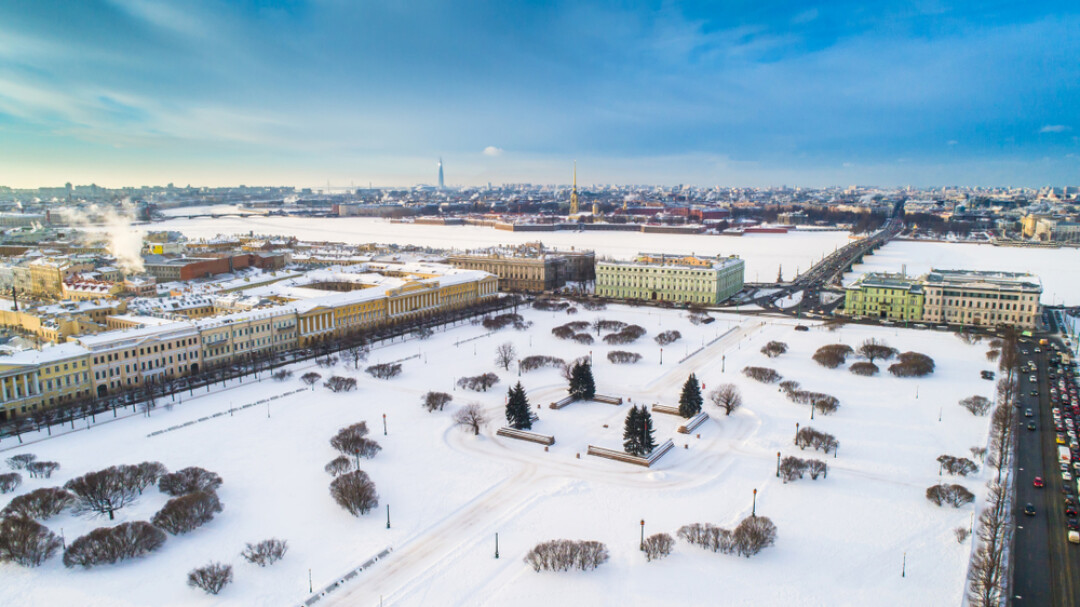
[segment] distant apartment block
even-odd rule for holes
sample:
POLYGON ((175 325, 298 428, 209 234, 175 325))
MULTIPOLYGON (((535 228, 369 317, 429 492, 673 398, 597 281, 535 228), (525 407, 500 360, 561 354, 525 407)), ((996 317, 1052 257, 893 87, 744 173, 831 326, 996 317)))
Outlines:
POLYGON ((716 304, 727 299, 742 290, 744 282, 745 262, 737 257, 715 257, 650 254, 641 253, 634 262, 602 261, 596 263, 596 294, 603 297, 702 304, 716 304))

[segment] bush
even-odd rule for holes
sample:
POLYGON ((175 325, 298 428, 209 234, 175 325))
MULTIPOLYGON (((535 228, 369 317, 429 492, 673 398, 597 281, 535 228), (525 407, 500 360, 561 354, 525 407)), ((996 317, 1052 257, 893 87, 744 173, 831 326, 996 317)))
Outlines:
POLYGON ((249 562, 264 567, 272 564, 282 559, 287 551, 287 542, 283 540, 273 539, 268 539, 255 544, 246 543, 246 548, 240 555, 249 562))
POLYGON ((679 331, 674 330, 671 330, 660 333, 654 339, 658 345, 663 346, 673 343, 682 337, 679 331))
POLYGON ((807 461, 807 468, 812 480, 817 480, 818 476, 822 476, 823 478, 827 478, 827 464, 821 460, 811 459, 807 461))
POLYGON ((732 531, 709 524, 697 523, 681 527, 676 534, 686 542, 712 551, 749 557, 755 555, 765 548, 774 544, 777 534, 775 525, 766 517, 751 517, 745 519, 732 531))
POLYGON ((13 470, 26 469, 27 465, 36 460, 37 456, 35 454, 25 453, 23 454, 19 454, 11 457, 6 460, 9 467, 13 470))
POLYGON ((743 374, 750 378, 763 383, 775 383, 783 377, 773 369, 760 367, 745 367, 743 370, 743 374))
POLYGON ((486 373, 482 375, 470 377, 463 377, 458 380, 457 385, 462 388, 477 391, 486 391, 499 382, 499 377, 493 373, 486 373))
POLYGON ((429 391, 423 396, 423 406, 427 411, 432 412, 437 410, 442 411, 445 405, 453 400, 452 396, 449 393, 429 391))
POLYGON ((61 547, 63 542, 43 525, 30 519, 16 516, 0 519, 0 562, 12 562, 27 567, 36 567, 53 556, 61 547))
POLYGON ((617 332, 604 336, 603 341, 610 345, 619 345, 631 343, 635 341, 646 333, 645 329, 637 325, 628 325, 617 332))
POLYGON ((733 533, 734 540, 738 554, 748 558, 757 554, 763 549, 774 544, 777 534, 776 525, 768 518, 763 516, 759 517, 752 516, 744 519, 736 528, 733 533))
POLYGON ((557 311, 564 310, 570 306, 568 302, 551 299, 544 299, 536 299, 532 304, 534 309, 545 311, 557 311))
POLYGON ((356 467, 359 468, 359 461, 361 457, 367 459, 373 458, 382 448, 376 441, 366 438, 369 431, 365 422, 360 422, 339 430, 329 443, 332 447, 344 455, 353 456, 356 462, 356 467))
POLYGON ((523 372, 527 372, 545 367, 560 368, 566 364, 563 359, 555 357, 539 355, 524 357, 519 362, 519 370, 523 372))
POLYGON ((71 493, 58 487, 42 488, 13 498, 4 508, 0 515, 5 516, 19 516, 31 519, 47 519, 60 513, 74 504, 76 497, 71 493))
POLYGON ((365 372, 377 379, 390 379, 399 375, 402 371, 402 367, 400 363, 384 363, 370 366, 365 369, 365 372))
POLYGON ((785 483, 802 478, 808 469, 808 465, 806 461, 796 457, 788 456, 783 458, 779 468, 781 477, 785 483))
POLYGON ((307 385, 312 386, 316 383, 321 379, 321 375, 316 372, 308 372, 301 376, 301 381, 307 385))
POLYGON ((899 355, 900 362, 890 365, 889 372, 898 377, 921 377, 933 373, 935 366, 934 360, 924 354, 913 352, 906 352, 899 355))
POLYGON ((202 589, 207 593, 212 595, 216 595, 227 585, 232 582, 232 566, 213 562, 202 567, 194 569, 188 573, 187 584, 192 587, 202 589))
POLYGON ((846 358, 853 353, 853 349, 849 346, 842 344, 830 344, 819 348, 812 357, 814 361, 828 368, 836 368, 846 362, 846 358))
POLYGON ((871 376, 879 372, 879 367, 871 362, 858 362, 853 364, 849 367, 849 371, 857 375, 866 376, 871 376))
POLYGON ((592 323, 592 327, 599 333, 601 331, 606 331, 619 332, 626 328, 628 324, 624 322, 616 320, 598 319, 592 323))
POLYGON ((333 392, 347 392, 356 388, 357 384, 356 379, 337 376, 332 376, 324 383, 324 387, 328 388, 333 392))
POLYGON ((571 339, 576 342, 583 345, 590 345, 594 343, 594 339, 591 334, 585 333, 580 333, 574 335, 571 339))
POLYGON ((171 499, 164 506, 160 511, 155 514, 151 521, 156 526, 175 535, 186 533, 195 529, 212 520, 217 512, 221 512, 223 508, 216 493, 199 491, 171 499))
POLYGON ((158 482, 159 490, 171 496, 179 496, 197 492, 215 492, 223 483, 222 478, 217 474, 198 467, 189 467, 173 473, 163 475, 158 482))
POLYGON ((788 347, 786 343, 775 341, 771 341, 761 348, 761 353, 765 354, 768 358, 773 358, 785 353, 788 351, 788 347))
POLYGON ((272 378, 276 381, 282 382, 292 377, 293 373, 291 370, 286 369, 282 369, 277 371, 272 374, 272 378))
POLYGON ((335 355, 330 354, 326 354, 315 359, 317 365, 321 368, 331 368, 339 362, 339 358, 335 355))
POLYGON ((327 473, 335 477, 342 474, 352 471, 354 468, 354 460, 343 455, 335 458, 328 463, 324 468, 327 473))
POLYGON ((617 351, 611 351, 606 355, 610 363, 617 364, 633 364, 638 362, 643 358, 640 354, 632 352, 615 350, 617 351))
POLYGON ((341 475, 334 479, 330 486, 330 493, 335 501, 352 515, 359 516, 367 513, 378 506, 378 496, 375 485, 366 473, 361 470, 356 470, 341 475))
POLYGON ((523 322, 523 316, 513 313, 507 313, 494 316, 485 317, 482 321, 482 326, 490 331, 497 331, 514 324, 523 322))
POLYGON ((990 410, 992 402, 983 396, 975 395, 960 400, 959 405, 975 415, 980 416, 984 415, 990 410))
POLYGON ((119 467, 124 475, 126 482, 132 485, 141 494, 148 487, 157 483, 161 477, 167 473, 167 468, 159 462, 143 462, 134 466, 123 465, 119 467))
POLYGON ((18 473, 11 473, 0 474, 0 494, 5 494, 13 491, 19 487, 22 482, 22 476, 18 473))
POLYGON ((791 398, 791 393, 797 391, 800 386, 800 382, 793 380, 785 380, 779 383, 779 387, 791 398))
POLYGON ((928 500, 939 506, 946 504, 952 505, 955 509, 963 505, 974 501, 975 496, 963 486, 955 484, 950 485, 944 484, 937 484, 926 489, 926 496, 928 500))
POLYGON ((966 458, 960 458, 947 455, 942 455, 937 458, 941 469, 951 475, 966 476, 977 471, 978 467, 974 462, 966 458))
POLYGON ((954 533, 958 544, 962 544, 969 537, 970 533, 969 529, 961 526, 954 529, 954 533))
POLYGON ((102 564, 109 564, 128 559, 138 557, 159 549, 165 543, 167 536, 163 531, 144 521, 126 523, 110 528, 99 528, 75 540, 65 551, 63 559, 64 565, 69 568, 77 565, 87 568, 102 564))
POLYGON ((647 562, 665 557, 671 554, 675 541, 669 534, 663 533, 659 533, 651 536, 645 539, 643 549, 647 562))
POLYGON ((815 430, 811 427, 807 426, 800 429, 795 438, 795 444, 801 448, 811 447, 817 450, 823 450, 827 455, 830 451, 838 448, 839 443, 833 435, 815 430))
POLYGON ((57 462, 49 461, 40 462, 36 461, 27 464, 26 468, 31 478, 51 478, 51 474, 62 466, 57 462))
POLYGON ((567 571, 575 567, 580 570, 592 570, 604 563, 610 558, 605 545, 599 542, 591 541, 553 540, 536 545, 523 560, 537 571, 545 570, 552 571, 567 571))

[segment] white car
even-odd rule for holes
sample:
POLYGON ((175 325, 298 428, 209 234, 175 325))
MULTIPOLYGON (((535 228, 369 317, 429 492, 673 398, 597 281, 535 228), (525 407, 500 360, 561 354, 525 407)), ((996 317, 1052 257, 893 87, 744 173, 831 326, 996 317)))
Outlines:
POLYGON ((1072 479, 1072 475, 1067 471, 1063 471, 1061 474, 1063 481, 1071 481, 1072 479))

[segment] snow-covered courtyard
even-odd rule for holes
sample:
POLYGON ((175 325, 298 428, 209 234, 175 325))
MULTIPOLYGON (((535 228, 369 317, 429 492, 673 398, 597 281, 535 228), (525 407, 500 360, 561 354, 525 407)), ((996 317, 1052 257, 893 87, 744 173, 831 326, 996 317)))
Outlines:
MULTIPOLYGON (((65 569, 58 555, 36 569, 0 564, 0 605, 299 605, 309 597, 309 574, 317 591, 389 547, 391 553, 321 600, 318 605, 611 605, 960 605, 971 542, 957 543, 952 530, 969 525, 974 506, 937 507, 925 499, 925 488, 942 481, 962 484, 982 498, 985 473, 966 478, 939 477, 938 455, 969 456, 969 447, 986 444, 988 417, 974 417, 956 402, 975 393, 992 399, 993 383, 980 379, 986 344, 966 344, 950 333, 861 326, 796 331, 791 319, 716 314, 712 324, 694 325, 683 311, 616 307, 572 314, 521 309, 530 329, 494 331, 468 324, 375 348, 366 364, 402 360, 403 374, 391 380, 377 380, 343 362, 330 370, 303 363, 285 383, 264 378, 189 396, 175 406, 48 438, 43 431, 0 443, 0 459, 27 452, 64 466, 50 479, 26 479, 16 492, 0 496, 0 506, 21 494, 112 465, 159 461, 172 470, 196 465, 221 474, 223 513, 191 533, 170 537, 159 551, 138 559, 87 569, 65 569), (676 405, 682 385, 692 371, 705 385, 705 394, 726 381, 738 385, 745 404, 728 417, 705 399, 710 420, 690 435, 678 434, 681 418, 654 413, 657 443, 673 438, 677 447, 648 469, 585 455, 588 444, 621 449, 623 421, 631 406, 578 402, 556 411, 547 406, 567 393, 561 371, 549 367, 521 374, 495 366, 495 347, 512 342, 519 357, 548 354, 569 361, 592 354, 597 391, 646 404, 676 405), (779 530, 776 544, 750 559, 706 551, 679 540, 669 558, 648 563, 638 549, 642 520, 646 536, 700 521, 730 527, 751 513, 756 488, 756 515, 770 517, 779 530), (337 455, 327 441, 340 427, 365 420, 383 451, 360 463, 379 489, 379 508, 357 519, 331 500, 325 464, 337 455), (855 347, 872 336, 900 350, 928 353, 938 365, 931 377, 899 379, 884 371, 870 378, 817 365, 810 357, 823 344, 842 343, 855 347), (592 572, 536 573, 521 559, 538 542, 559 538, 598 540, 607 544, 611 560, 592 572), (494 435, 503 422, 505 391, 520 379, 539 418, 533 430, 557 438, 550 448, 494 435), (552 336, 553 326, 600 318, 639 324, 649 332, 635 343, 584 345, 552 336), (770 367, 807 389, 837 396, 839 411, 810 420, 810 407, 789 401, 776 385, 758 383, 739 372, 747 365, 770 367), (235 581, 214 598, 185 586, 186 572, 211 560, 233 564, 235 581), (823 459, 830 467, 827 478, 784 483, 776 476, 778 453, 823 459), (239 555, 245 544, 273 537, 289 541, 286 558, 267 569, 248 564, 239 555), (836 457, 792 445, 797 423, 834 434, 841 444, 836 457), (304 387, 298 377, 310 371, 357 378, 358 390, 335 394, 321 386, 268 400, 304 387), (473 401, 482 404, 492 420, 478 437, 452 424, 453 411, 473 401), (495 371, 502 381, 485 393, 455 386, 457 378, 495 371), (428 390, 449 392, 454 398, 444 411, 426 412, 420 398, 428 390), (638 364, 612 365, 606 355, 614 349, 642 354, 638 364), (759 351, 770 339, 788 343, 788 352, 771 360, 759 351), (683 335, 662 353, 652 337, 671 329, 683 335), (148 434, 191 421, 198 423, 156 435, 148 434), (494 559, 496 532, 501 558, 494 559), (265 404, 229 411, 265 399, 265 404)), ((167 499, 152 487, 138 502, 117 512, 116 521, 62 513, 44 523, 69 542, 97 527, 150 518, 167 499)))

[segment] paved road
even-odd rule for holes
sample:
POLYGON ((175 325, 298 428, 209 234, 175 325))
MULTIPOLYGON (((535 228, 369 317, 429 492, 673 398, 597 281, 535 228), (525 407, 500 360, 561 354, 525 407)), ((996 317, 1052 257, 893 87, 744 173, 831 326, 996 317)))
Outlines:
POLYGON ((1021 425, 1017 450, 1016 519, 1017 526, 1014 546, 1013 601, 1016 605, 1051 605, 1065 607, 1080 607, 1080 547, 1068 543, 1064 502, 1065 494, 1076 496, 1075 480, 1067 483, 1061 479, 1049 393, 1049 383, 1046 353, 1034 353, 1034 344, 1021 344, 1031 353, 1022 357, 1023 365, 1033 359, 1037 365, 1036 382, 1031 382, 1027 372, 1021 374, 1021 425), (1035 517, 1025 516, 1022 511, 1026 503, 1034 504, 1036 511, 1035 517), (1047 486, 1036 490, 1032 484, 1034 476, 1042 476, 1047 486), (1026 426, 1033 418, 1038 431, 1028 431, 1026 426), (1023 411, 1031 408, 1035 417, 1023 417, 1023 411), (1040 393, 1036 398, 1029 394, 1034 388, 1040 393))

